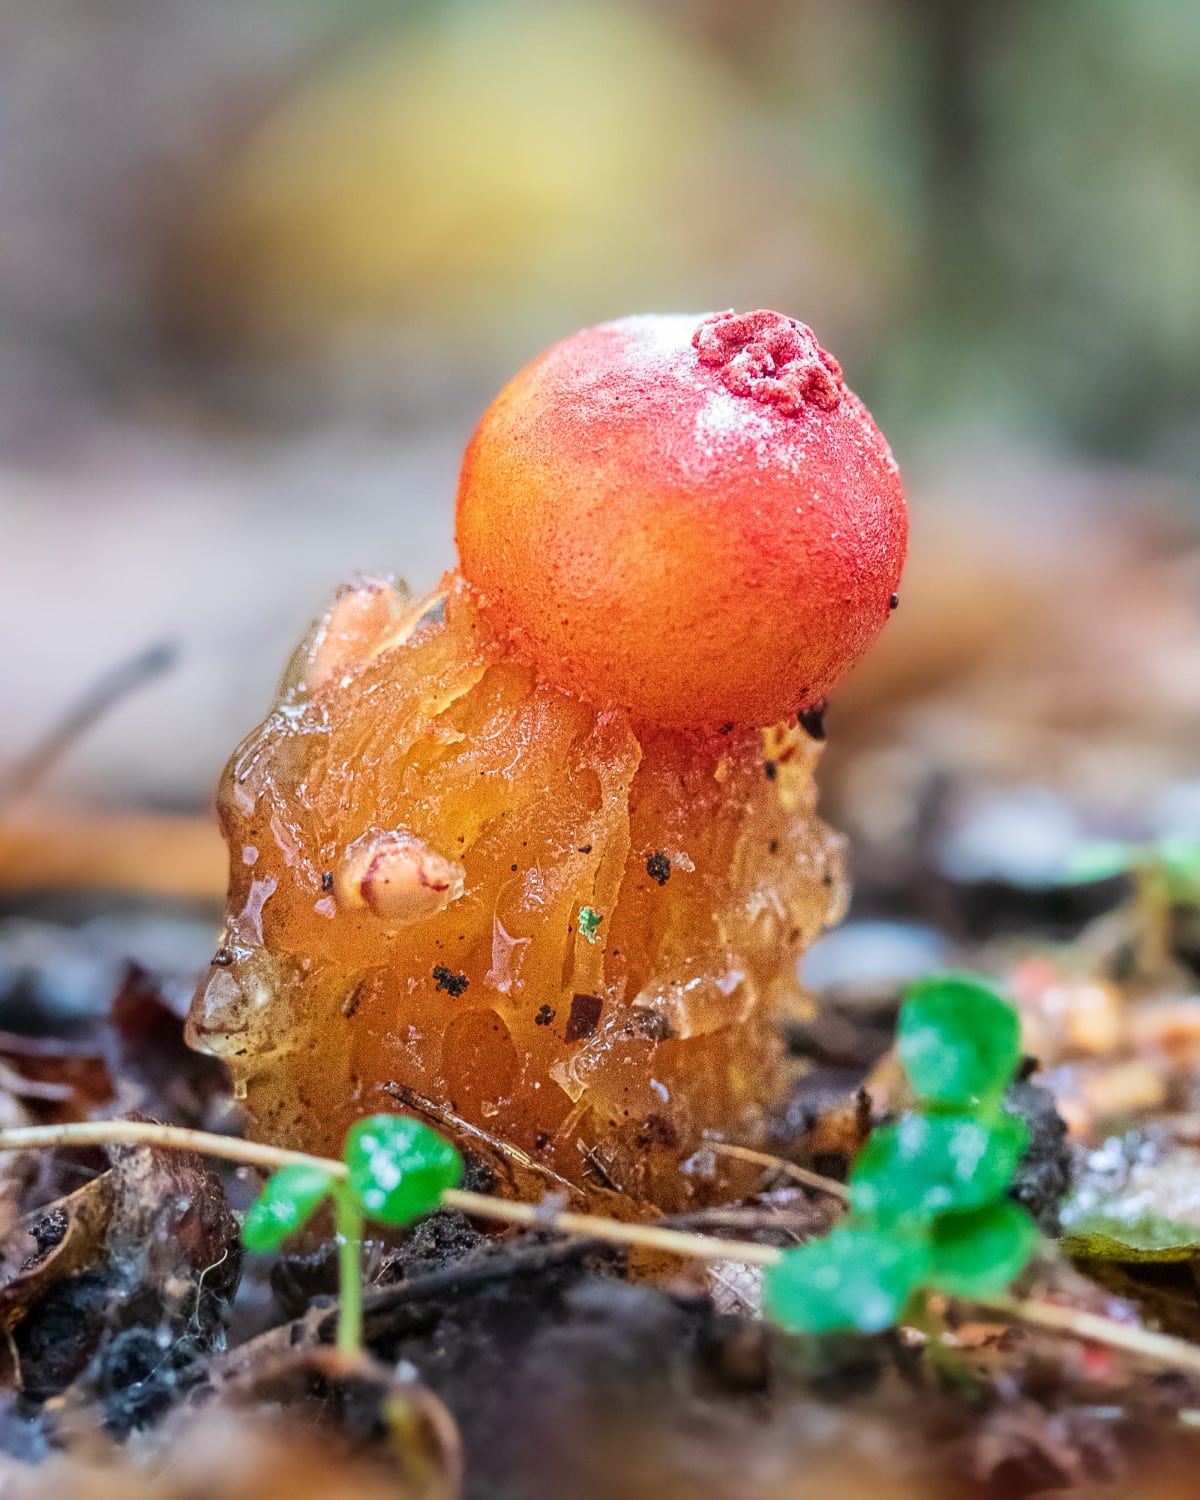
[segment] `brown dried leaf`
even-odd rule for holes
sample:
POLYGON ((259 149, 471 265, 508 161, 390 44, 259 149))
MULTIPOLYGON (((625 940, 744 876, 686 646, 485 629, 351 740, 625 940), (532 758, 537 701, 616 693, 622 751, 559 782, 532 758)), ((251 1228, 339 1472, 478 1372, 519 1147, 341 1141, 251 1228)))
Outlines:
POLYGON ((109 1010, 115 1049, 110 1064, 123 1085, 137 1088, 139 1109, 189 1127, 204 1127, 212 1100, 230 1096, 229 1074, 223 1062, 189 1048, 184 1039, 184 1019, 164 1000, 156 980, 136 966, 131 966, 109 1010))
POLYGON ((112 1151, 113 1168, 80 1191, 30 1217, 10 1242, 7 1262, 15 1268, 2 1308, 18 1381, 28 1393, 43 1398, 60 1393, 121 1338, 140 1330, 165 1336, 181 1360, 210 1345, 240 1275, 241 1250, 237 1224, 229 1210, 220 1181, 197 1156, 186 1153, 128 1148, 112 1151))
POLYGON ((113 1209, 114 1187, 112 1173, 106 1173, 52 1206, 26 1215, 0 1243, 0 1331, 9 1334, 52 1285, 99 1263, 105 1254, 105 1241, 113 1209))
POLYGON ((64 1123, 86 1119, 98 1108, 112 1101, 115 1091, 106 1060, 93 1050, 58 1041, 0 1032, 0 1084, 19 1100, 41 1124, 64 1123))

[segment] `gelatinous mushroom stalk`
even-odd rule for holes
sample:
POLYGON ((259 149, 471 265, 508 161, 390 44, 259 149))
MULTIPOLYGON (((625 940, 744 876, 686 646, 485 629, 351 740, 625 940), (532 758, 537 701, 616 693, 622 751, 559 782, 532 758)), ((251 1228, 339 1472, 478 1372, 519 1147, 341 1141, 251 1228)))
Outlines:
POLYGON ((844 901, 839 841, 813 813, 822 699, 886 619, 905 549, 903 497, 887 445, 807 328, 775 315, 635 319, 582 333, 541 357, 497 399, 469 447, 457 507, 462 565, 433 598, 414 602, 389 581, 362 579, 341 590, 292 661, 273 712, 233 755, 218 796, 232 867, 226 937, 192 1009, 192 1042, 229 1060, 260 1137, 333 1153, 352 1120, 390 1107, 423 1113, 487 1156, 520 1192, 560 1180, 585 1191, 617 1190, 667 1208, 716 1199, 737 1187, 709 1140, 760 1141, 766 1113, 787 1082, 780 1022, 804 1006, 796 959, 844 901))

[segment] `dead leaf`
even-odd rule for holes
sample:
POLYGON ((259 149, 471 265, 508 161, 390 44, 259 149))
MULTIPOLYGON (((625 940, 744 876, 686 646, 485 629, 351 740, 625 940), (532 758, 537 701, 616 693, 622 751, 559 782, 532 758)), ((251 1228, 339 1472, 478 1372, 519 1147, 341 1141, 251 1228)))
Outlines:
POLYGON ((114 1089, 106 1060, 93 1049, 59 1041, 0 1032, 0 1086, 5 1087, 26 1106, 39 1124, 63 1123, 87 1119, 95 1110, 113 1101, 114 1089))
POLYGON ((114 1191, 112 1172, 104 1174, 55 1204, 24 1216, 0 1244, 0 1331, 9 1334, 44 1293, 56 1283, 100 1263, 105 1253, 105 1240, 112 1214, 114 1191))
POLYGON ((29 1395, 45 1400, 85 1377, 116 1405, 108 1418, 115 1431, 139 1423, 140 1401, 153 1399, 144 1392, 124 1401, 125 1388, 145 1383, 146 1371, 160 1371, 164 1383, 174 1368, 212 1345, 240 1276, 241 1252, 238 1226, 227 1205, 220 1180, 200 1158, 189 1153, 123 1148, 112 1150, 113 1168, 78 1192, 28 1217, 4 1246, 11 1279, 0 1289, 0 1325, 8 1334, 8 1356, 18 1367, 10 1372, 29 1395))
POLYGON ((231 1086, 227 1067, 219 1060, 189 1048, 184 1039, 184 1020, 164 999, 158 984, 151 975, 135 965, 130 967, 110 1009, 113 1055, 110 1061, 113 1073, 137 1092, 137 1108, 186 1126, 202 1128, 208 1120, 213 1100, 229 1098, 231 1086))

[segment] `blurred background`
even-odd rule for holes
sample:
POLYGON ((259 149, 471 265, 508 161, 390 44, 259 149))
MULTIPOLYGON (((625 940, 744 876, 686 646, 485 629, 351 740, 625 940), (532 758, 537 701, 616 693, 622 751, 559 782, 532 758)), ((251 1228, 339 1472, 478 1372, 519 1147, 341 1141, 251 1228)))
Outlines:
MULTIPOLYGON (((1 669, 0 768, 14 765, 116 664, 166 645, 175 661, 74 740, 28 795, 51 806, 186 812, 204 809, 225 755, 262 714, 287 651, 333 586, 355 569, 392 571, 424 590, 452 560, 452 506, 461 447, 488 398, 525 359, 580 325, 636 311, 775 306, 812 323, 888 433, 907 478, 914 518, 913 558, 896 621, 831 716, 830 807, 860 840, 908 840, 924 816, 912 783, 942 788, 971 765, 971 787, 1056 782, 1118 821, 1150 821, 1149 792, 1200 824, 1193 768, 1200 701, 1193 529, 1200 518, 1200 6, 1185 0, 638 0, 47 0, 0 7, 0 599, 9 642, 1 669), (1096 727, 1146 748, 1149 768, 1097 748, 1096 727)), ((1022 814, 1036 841, 1048 819, 1037 802, 1022 814)))

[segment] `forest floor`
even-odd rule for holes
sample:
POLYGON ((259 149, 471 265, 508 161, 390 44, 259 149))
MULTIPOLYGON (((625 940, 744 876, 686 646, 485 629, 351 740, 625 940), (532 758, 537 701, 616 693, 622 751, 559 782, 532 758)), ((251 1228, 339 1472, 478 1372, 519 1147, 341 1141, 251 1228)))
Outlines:
MULTIPOLYGON (((792 1180, 787 1164, 842 1177, 890 1039, 905 983, 940 967, 991 973, 1019 1005, 1031 1070, 1020 1106, 1038 1125, 1019 1189, 1046 1231, 1044 1249, 1015 1292, 1064 1309, 1062 1329, 947 1303, 936 1326, 816 1341, 789 1338, 761 1320, 758 1271, 742 1263, 657 1259, 547 1227, 505 1231, 446 1209, 366 1248, 366 1364, 348 1366, 335 1355, 337 1252, 319 1232, 296 1254, 244 1256, 238 1224, 261 1179, 248 1167, 137 1145, 0 1155, 0 1492, 21 1497, 446 1497, 675 1497, 1185 1495, 1200 1440, 1200 792, 1196 552, 1152 545, 1094 561, 1103 612, 1053 588, 1014 590, 1011 631, 958 630, 970 650, 927 653, 925 674, 895 675, 871 724, 852 705, 828 763, 828 816, 853 838, 857 897, 849 919, 806 958, 815 1016, 787 1039, 805 1073, 777 1119, 779 1154, 746 1202, 677 1226, 768 1246, 825 1232, 840 1213, 836 1197, 792 1180), (1088 1316, 1177 1338, 1191 1360, 1081 1337, 1088 1316), (1079 864, 1114 836, 1126 842, 1126 869, 1079 864)), ((0 1128, 130 1117, 236 1134, 239 1114, 222 1066, 185 1046, 181 1022, 196 975, 211 954, 216 904, 86 892, 24 892, 10 872, 0 887, 0 1128)))

